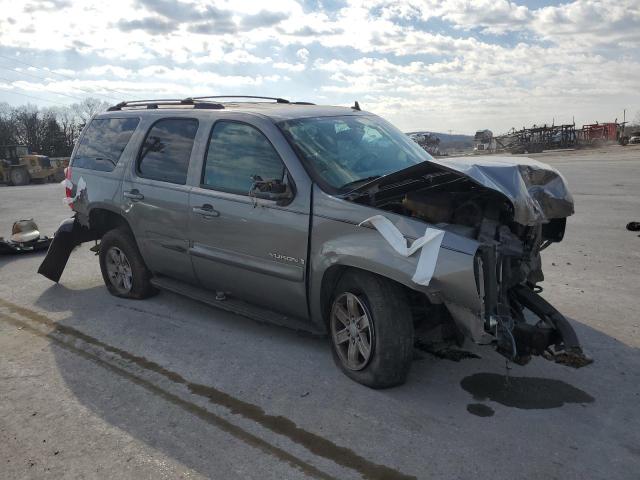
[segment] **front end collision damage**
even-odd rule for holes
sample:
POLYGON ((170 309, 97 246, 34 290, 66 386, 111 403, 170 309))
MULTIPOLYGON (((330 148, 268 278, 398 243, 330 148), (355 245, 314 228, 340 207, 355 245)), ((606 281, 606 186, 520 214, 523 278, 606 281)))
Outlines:
POLYGON ((574 213, 572 197, 561 174, 551 167, 531 159, 518 159, 517 164, 509 157, 493 157, 486 159, 456 158, 419 164, 372 181, 344 195, 344 199, 400 215, 421 220, 456 236, 462 236, 477 241, 473 269, 480 307, 474 308, 469 300, 461 302, 453 296, 447 285, 440 285, 437 268, 432 290, 438 290, 457 327, 477 344, 495 344, 499 353, 519 364, 526 364, 534 354, 569 366, 580 367, 593 362, 583 352, 575 332, 567 319, 539 295, 541 288, 536 285, 544 279, 541 267, 540 252, 552 243, 563 240, 567 217, 574 213))
POLYGON ((485 245, 480 248, 476 257, 476 276, 483 307, 481 315, 484 322, 484 332, 490 333, 495 339, 497 351, 506 357, 521 365, 527 364, 532 355, 538 355, 561 364, 577 368, 591 364, 593 360, 585 355, 574 330, 570 323, 562 314, 539 295, 534 286, 525 282, 520 282, 513 276, 512 263, 518 261, 517 257, 496 254, 494 248, 485 245))

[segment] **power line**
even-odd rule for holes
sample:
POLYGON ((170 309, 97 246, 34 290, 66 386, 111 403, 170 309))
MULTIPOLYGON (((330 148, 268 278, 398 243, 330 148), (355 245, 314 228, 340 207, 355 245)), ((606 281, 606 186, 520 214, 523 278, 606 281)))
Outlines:
MULTIPOLYGON (((4 66, 0 65, 0 68, 9 71, 13 73, 25 75, 39 80, 47 80, 47 79, 27 72, 15 70, 11 68, 4 66)), ((114 97, 111 97, 84 89, 73 85, 73 88, 80 90, 91 95, 96 95, 101 96, 111 101, 120 101, 114 97)), ((78 100, 83 100, 83 98, 67 95, 69 94, 59 93, 60 95, 69 96, 78 100)))
MULTIPOLYGON (((40 67, 21 60, 15 59, 15 58, 3 55, 0 55, 0 58, 4 58, 8 60, 16 62, 36 69, 45 71, 49 73, 73 80, 76 80, 76 78, 72 76, 64 74, 40 67)), ((111 91, 120 95, 128 95, 123 92, 113 89, 104 86, 105 90, 111 91)))
POLYGON ((19 95, 30 98, 47 102, 55 103, 64 106, 68 106, 68 105, 61 102, 59 102, 41 97, 25 94, 23 93, 10 90, 0 90, 1 91, 5 91, 9 93, 19 95))
MULTIPOLYGON (((74 96, 67 94, 59 92, 54 92, 52 91, 47 93, 53 94, 60 95, 71 98, 73 99, 82 101, 83 99, 84 98, 74 96)), ((3 80, 9 82, 14 82, 17 80, 8 79, 4 77, 0 77, 0 80, 3 80)), ((17 86, 17 88, 21 88, 25 90, 24 88, 17 86)))

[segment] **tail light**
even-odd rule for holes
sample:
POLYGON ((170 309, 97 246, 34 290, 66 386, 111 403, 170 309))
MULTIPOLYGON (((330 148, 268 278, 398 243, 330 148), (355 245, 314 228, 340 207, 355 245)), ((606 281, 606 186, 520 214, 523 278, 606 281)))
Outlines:
MULTIPOLYGON (((72 177, 71 166, 69 166, 64 169, 65 177, 64 186, 65 184, 65 191, 66 199, 73 199, 73 191, 72 177)), ((73 203, 70 201, 68 201, 68 204, 71 209, 73 209, 73 203)))

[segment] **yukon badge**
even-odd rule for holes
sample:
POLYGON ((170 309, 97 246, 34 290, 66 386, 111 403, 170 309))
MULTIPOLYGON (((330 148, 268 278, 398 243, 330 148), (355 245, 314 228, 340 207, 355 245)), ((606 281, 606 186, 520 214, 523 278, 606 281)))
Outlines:
POLYGON ((282 261, 304 265, 305 264, 305 260, 301 258, 298 258, 280 254, 274 252, 270 252, 269 255, 271 258, 277 261, 282 261))

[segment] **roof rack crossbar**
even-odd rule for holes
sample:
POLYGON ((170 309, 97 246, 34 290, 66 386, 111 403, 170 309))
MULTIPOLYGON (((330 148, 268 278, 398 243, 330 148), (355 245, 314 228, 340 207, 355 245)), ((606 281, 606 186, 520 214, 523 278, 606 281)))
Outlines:
POLYGON ((209 96, 193 97, 194 100, 226 98, 235 98, 254 99, 273 100, 279 103, 292 103, 288 100, 283 98, 277 97, 254 96, 246 95, 221 95, 217 96, 209 96))
POLYGON ((194 108, 224 109, 223 105, 219 103, 209 102, 205 100, 198 100, 191 98, 187 98, 183 99, 167 99, 123 101, 107 109, 107 111, 118 111, 124 108, 146 107, 148 109, 154 109, 159 107, 157 106, 170 106, 193 105, 194 108))

